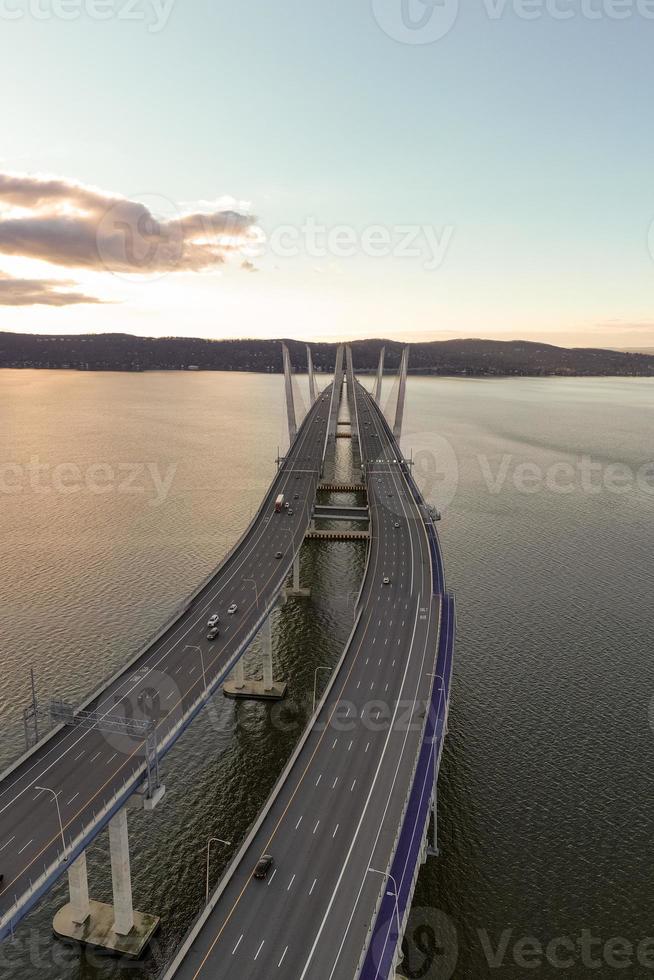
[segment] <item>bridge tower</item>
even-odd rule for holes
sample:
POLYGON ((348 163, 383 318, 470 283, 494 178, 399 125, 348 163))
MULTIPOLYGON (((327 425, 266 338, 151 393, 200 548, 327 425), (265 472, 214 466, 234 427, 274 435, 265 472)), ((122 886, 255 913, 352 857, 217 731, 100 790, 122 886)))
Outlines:
POLYGON ((282 344, 285 384, 286 401, 289 436, 290 443, 292 444, 297 434, 297 425, 292 384, 291 363, 288 348, 286 344, 282 344))
POLYGON ((311 349, 309 345, 306 346, 307 354, 308 377, 309 383, 310 404, 312 405, 316 402, 317 394, 314 370, 312 359, 311 349))
POLYGON ((393 435, 399 444, 401 437, 406 391, 406 385, 408 369, 409 353, 409 348, 407 345, 403 351, 400 365, 399 378, 399 388, 395 420, 393 428, 393 435))
POLYGON ((385 353, 385 347, 382 347, 380 352, 379 361, 374 392, 374 398, 378 405, 381 404, 382 383, 383 377, 385 353))

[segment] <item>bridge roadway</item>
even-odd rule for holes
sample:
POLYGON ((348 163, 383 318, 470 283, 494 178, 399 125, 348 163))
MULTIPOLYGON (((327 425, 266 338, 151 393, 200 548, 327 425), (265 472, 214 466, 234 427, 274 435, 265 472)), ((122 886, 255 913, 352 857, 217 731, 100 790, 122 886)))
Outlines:
MULTIPOLYGON (((143 718, 145 714, 158 722, 158 744, 163 755, 206 701, 209 689, 217 689, 245 649, 281 590, 307 530, 326 445, 332 399, 330 386, 313 404, 254 519, 241 540, 171 626, 85 707, 104 715, 143 718), (212 612, 220 614, 220 637, 211 644, 206 638, 207 619, 212 612), (274 513, 274 497, 282 492, 292 499, 293 515, 274 513), (227 609, 232 602, 238 603, 238 612, 228 616, 227 609)), ((62 727, 0 778, 0 873, 5 877, 0 889, 0 939, 6 935, 102 828, 143 779, 145 771, 145 746, 139 738, 103 733, 96 728, 62 727), (58 796, 68 857, 65 863, 56 805, 52 794, 35 787, 51 788, 58 796)))
POLYGON ((359 383, 355 384, 362 456, 365 460, 373 536, 355 626, 331 689, 325 694, 315 722, 276 787, 261 816, 165 975, 165 980, 269 980, 274 977, 295 980, 348 980, 356 976, 376 907, 389 883, 369 868, 388 869, 421 742, 425 713, 431 695, 440 621, 440 596, 432 596, 432 567, 425 525, 398 462, 398 450, 375 403, 359 383), (259 857, 269 852, 276 863, 266 882, 251 877, 259 857))

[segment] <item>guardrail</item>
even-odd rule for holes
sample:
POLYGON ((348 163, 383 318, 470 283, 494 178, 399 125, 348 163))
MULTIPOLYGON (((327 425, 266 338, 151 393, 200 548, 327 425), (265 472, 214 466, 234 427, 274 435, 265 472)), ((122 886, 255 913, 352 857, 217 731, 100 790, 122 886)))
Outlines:
POLYGON ((423 853, 425 834, 428 828, 435 783, 439 770, 447 724, 456 621, 454 596, 447 594, 442 597, 441 620, 435 670, 436 674, 424 727, 420 751, 413 772, 410 791, 405 801, 402 819, 395 842, 393 857, 386 870, 388 878, 383 885, 356 976, 362 980, 387 980, 393 968, 397 947, 401 941, 409 914, 423 853), (389 896, 388 882, 392 880, 397 883, 397 896, 394 888, 389 896), (441 683, 437 685, 436 678, 440 678, 441 683))

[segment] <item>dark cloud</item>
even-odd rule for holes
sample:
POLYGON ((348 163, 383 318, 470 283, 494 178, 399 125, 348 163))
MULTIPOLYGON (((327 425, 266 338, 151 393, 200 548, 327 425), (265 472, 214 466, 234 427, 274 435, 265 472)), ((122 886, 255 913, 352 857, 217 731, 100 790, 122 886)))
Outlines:
POLYGON ((219 265, 232 253, 237 253, 254 235, 254 217, 235 210, 220 209, 210 212, 183 213, 170 202, 161 202, 165 217, 156 214, 144 204, 60 179, 48 179, 22 175, 0 174, 0 253, 42 260, 65 267, 138 274, 162 273, 172 271, 199 271, 219 265))
POLYGON ((78 304, 99 303, 98 299, 73 291, 63 291, 76 284, 72 282, 59 280, 38 280, 13 278, 6 274, 0 272, 0 306, 20 306, 43 305, 59 307, 78 304))

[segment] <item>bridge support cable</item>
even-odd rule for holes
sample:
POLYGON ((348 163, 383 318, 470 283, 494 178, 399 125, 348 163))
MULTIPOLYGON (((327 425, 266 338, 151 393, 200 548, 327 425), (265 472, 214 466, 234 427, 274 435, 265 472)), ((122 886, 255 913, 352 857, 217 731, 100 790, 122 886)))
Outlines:
POLYGON ((309 345, 306 346, 307 356, 307 362, 309 386, 309 393, 310 403, 311 407, 315 403, 317 396, 314 369, 312 359, 311 349, 309 345))
POLYGON ((285 389, 289 439, 290 444, 294 443, 297 433, 297 422, 295 410, 290 357, 286 344, 282 344, 283 359, 285 382, 285 389))
POLYGON ((407 346, 403 351, 400 365, 398 398, 393 429, 393 433, 394 437, 399 444, 401 437, 405 401, 409 356, 409 347, 407 346))
POLYGON ((379 357, 379 361, 374 392, 374 399, 379 406, 381 403, 382 386, 384 366, 385 351, 385 347, 382 346, 379 357))

